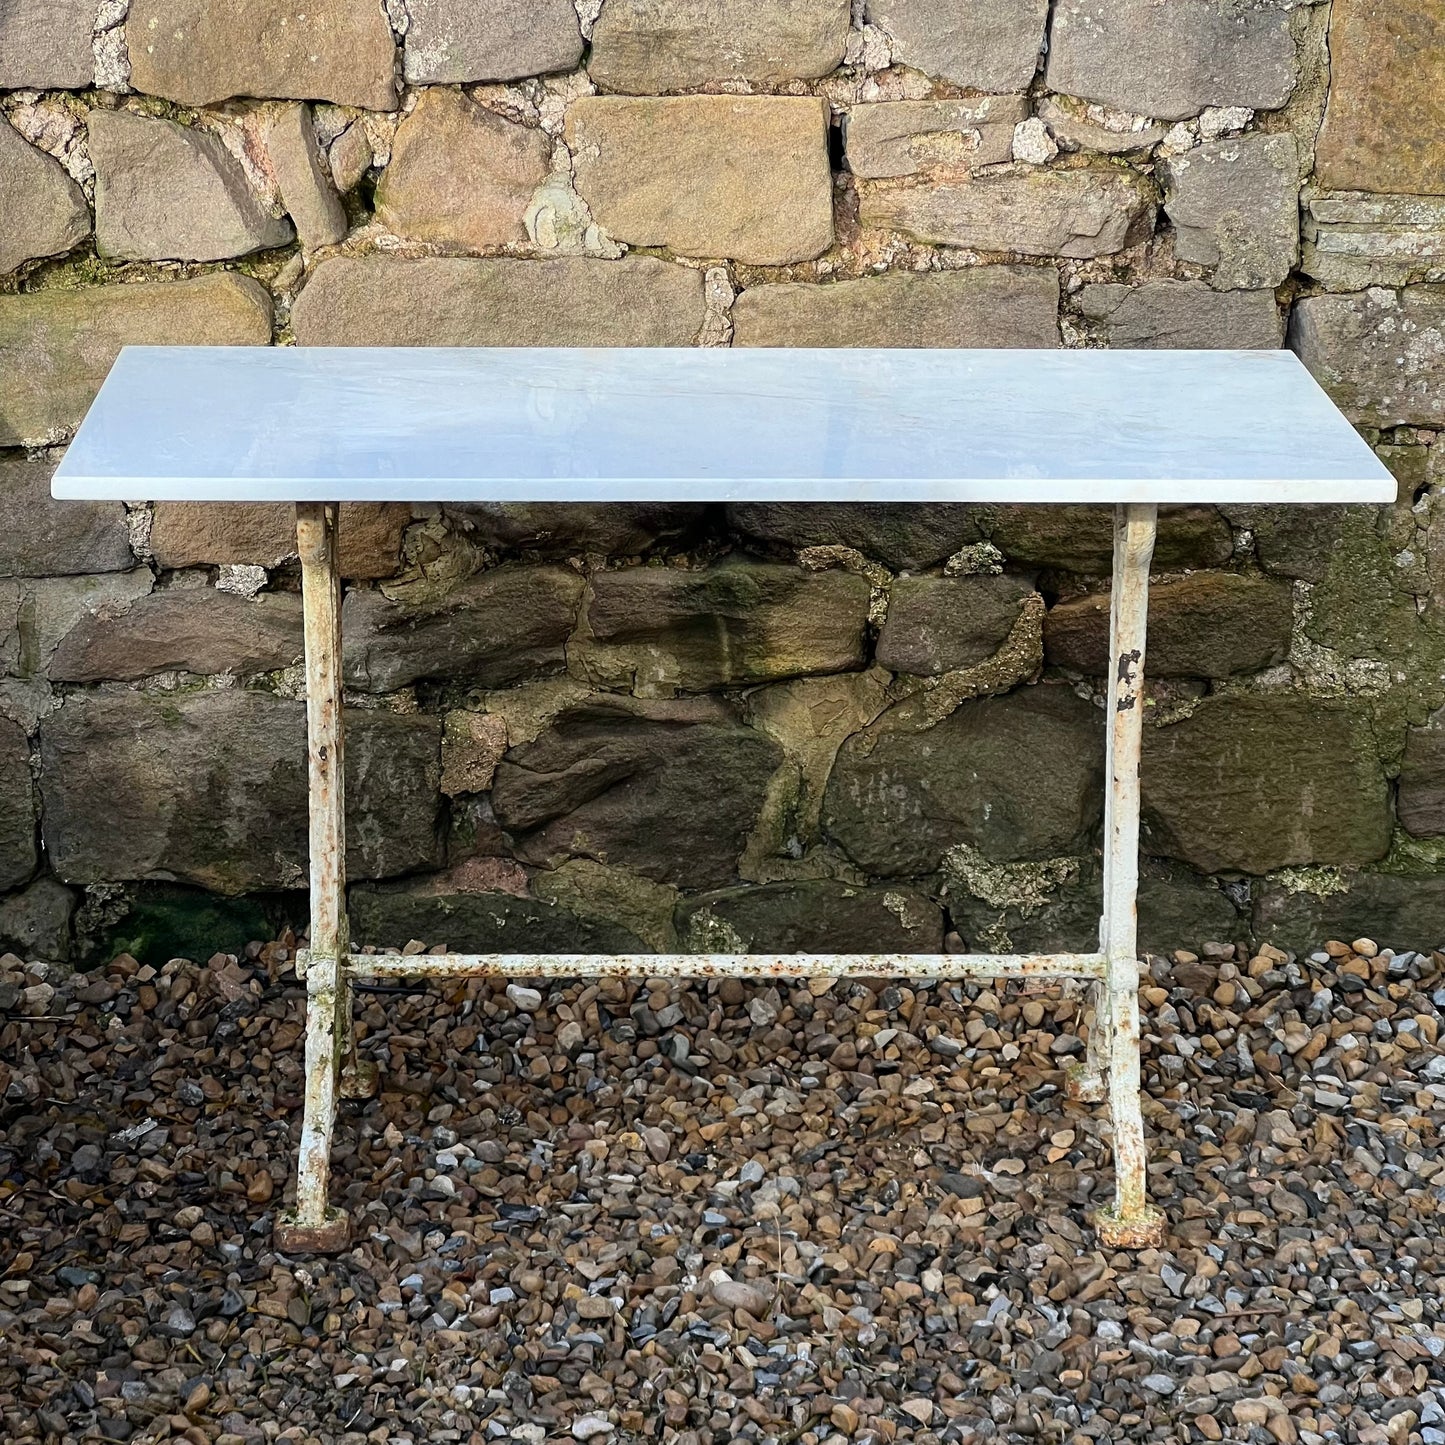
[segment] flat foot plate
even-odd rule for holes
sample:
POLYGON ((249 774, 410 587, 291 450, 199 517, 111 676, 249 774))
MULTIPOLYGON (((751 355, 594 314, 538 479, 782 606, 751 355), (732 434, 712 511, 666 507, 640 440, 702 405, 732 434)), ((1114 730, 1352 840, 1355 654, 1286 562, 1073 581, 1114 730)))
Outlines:
POLYGON ((340 1252, 346 1248, 350 1239, 350 1219, 345 1211, 329 1208, 321 1223, 303 1222, 290 1212, 280 1217, 273 1234, 273 1243, 278 1251, 288 1254, 320 1254, 340 1252))
POLYGON ((1130 1250, 1157 1247, 1164 1241, 1165 1216, 1158 1208, 1147 1204, 1127 1216, 1121 1216, 1112 1205, 1095 1211, 1092 1220, 1101 1243, 1109 1247, 1130 1250))

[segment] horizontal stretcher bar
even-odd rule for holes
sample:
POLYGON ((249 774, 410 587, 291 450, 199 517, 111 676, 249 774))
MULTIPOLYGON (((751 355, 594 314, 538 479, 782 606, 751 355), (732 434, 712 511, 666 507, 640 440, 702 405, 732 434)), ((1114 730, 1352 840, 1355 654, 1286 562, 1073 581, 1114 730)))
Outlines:
MULTIPOLYGON (((1102 953, 1069 953, 1026 955, 956 954, 646 954, 631 955, 489 954, 351 954, 346 961, 346 972, 353 976, 381 979, 474 976, 482 977, 777 978, 872 976, 943 979, 973 976, 990 978, 1039 977, 1094 979, 1105 976, 1108 961, 1102 953)), ((298 972, 303 974, 310 956, 304 949, 297 956, 298 972)))

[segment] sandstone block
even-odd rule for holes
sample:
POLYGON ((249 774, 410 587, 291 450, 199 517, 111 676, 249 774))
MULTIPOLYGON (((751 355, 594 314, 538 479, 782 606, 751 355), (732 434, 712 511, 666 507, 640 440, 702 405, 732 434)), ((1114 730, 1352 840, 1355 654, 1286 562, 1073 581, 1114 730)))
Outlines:
POLYGON ((425 90, 417 106, 398 128, 390 163, 383 172, 376 194, 378 219, 398 236, 474 249, 527 240, 524 216, 533 193, 549 174, 551 143, 543 131, 515 124, 448 89, 425 90))
POLYGON ((344 603, 345 675, 348 686, 371 692, 390 692, 424 679, 457 681, 474 687, 501 687, 539 674, 560 672, 566 665, 565 645, 581 601, 584 580, 575 571, 554 567, 511 567, 482 572, 435 601, 422 605, 400 605, 371 590, 351 590, 344 603))
POLYGON ((1160 123, 1150 123, 1146 117, 1130 116, 1068 97, 1049 96, 1038 102, 1037 113, 1061 148, 1067 151, 1085 150, 1106 154, 1127 154, 1150 149, 1165 137, 1168 127, 1160 123))
POLYGON ((857 176, 874 179, 906 176, 936 167, 966 167, 970 170, 1011 160, 1014 127, 1029 115, 1025 97, 1013 95, 989 95, 970 100, 894 101, 859 104, 847 115, 845 131, 848 168, 857 176))
MULTIPOLYGON (((154 879, 184 881, 225 893, 305 885, 307 863, 305 705, 257 691, 230 691, 154 696, 137 693, 74 695, 41 725, 46 852, 61 879, 75 883, 154 879)), ((347 712, 346 727, 347 868, 359 880, 438 866, 439 726, 435 718, 368 710, 347 712)))
POLYGON ((0 458, 0 511, 6 519, 0 534, 0 576, 47 576, 124 571, 134 564, 123 503, 66 501, 58 502, 50 497, 50 478, 54 467, 49 462, 14 456, 0 458))
POLYGON ((705 504, 675 503, 577 503, 555 504, 505 503, 473 503, 446 506, 446 513, 460 523, 464 531, 485 546, 559 556, 593 553, 611 557, 628 557, 691 537, 701 530, 708 510, 705 504))
POLYGON ((1220 510, 1234 526, 1247 529, 1252 533, 1255 554, 1264 570, 1271 575, 1318 582, 1324 579, 1332 551, 1342 534, 1353 508, 1339 505, 1303 505, 1242 504, 1223 506, 1220 510))
POLYGON ((725 507, 729 529, 745 537, 777 547, 800 549, 817 546, 843 545, 854 548, 896 570, 924 568, 938 564, 965 545, 980 541, 979 508, 958 504, 895 505, 871 503, 733 503, 725 507))
POLYGON ((1445 12, 1436 0, 1398 0, 1386 6, 1365 0, 1341 0, 1330 9, 1330 90, 1316 153, 1317 180, 1326 188, 1376 192, 1445 195, 1445 12))
POLYGON ((424 85, 511 80, 574 68, 584 54, 577 12, 570 0, 409 0, 409 20, 404 49, 404 77, 409 84, 424 85))
POLYGON ((1286 104, 1297 79, 1297 62, 1285 6, 1240 6, 1228 0, 1173 0, 1161 5, 1152 0, 1060 0, 1054 11, 1045 81, 1050 89, 1133 113, 1168 120, 1184 119, 1210 106, 1240 106, 1271 111, 1286 104))
POLYGON ((788 283, 750 287, 738 296, 733 309, 735 346, 987 347, 1058 347, 1058 275, 1052 267, 982 266, 941 273, 904 272, 828 284, 788 283))
POLYGON ((649 257, 612 261, 572 258, 544 261, 435 258, 415 261, 338 257, 321 264, 293 307, 292 320, 298 342, 304 345, 689 345, 695 338, 704 317, 703 273, 649 257))
POLYGON ((574 103, 567 116, 567 138, 573 153, 576 184, 598 223, 615 239, 637 246, 655 246, 696 257, 724 257, 760 265, 786 264, 819 256, 833 241, 832 180, 827 147, 828 104, 814 97, 700 95, 657 99, 586 97, 574 103))
MULTIPOLYGON (((90 233, 90 214, 82 192, 57 160, 29 143, 9 123, 0 123, 0 213, 6 220, 0 231, 0 275, 15 270, 26 260, 67 253, 90 233)), ((0 48, 4 42, 4 22, 0 19, 0 48)))
POLYGON ((71 920, 77 901, 75 893, 50 877, 43 875, 21 891, 0 899, 0 946, 15 952, 27 960, 39 959, 51 962, 67 962, 71 952, 71 920))
POLYGON ((676 909, 677 930, 686 952, 814 953, 821 952, 935 953, 942 950, 943 920, 939 906, 920 892, 886 887, 855 887, 829 880, 810 880, 713 891, 687 900, 676 909))
POLYGON ((916 184, 870 185, 859 198, 862 225, 897 231, 925 243, 1026 254, 1083 258, 1112 254, 1151 234, 1155 208, 1152 188, 1142 176, 1117 169, 1091 168, 1067 171, 1031 169, 981 176, 965 181, 947 180, 916 184))
POLYGON ((1161 162, 1166 184, 1165 210, 1175 225, 1176 258, 1212 268, 1211 282, 1218 288, 1271 288, 1283 281, 1297 262, 1299 241, 1299 159, 1292 135, 1245 135, 1206 143, 1161 162))
POLYGON ((282 200, 291 218, 303 248, 307 251, 339 242, 347 234, 347 217, 321 156, 309 107, 300 104, 285 107, 269 128, 265 145, 279 184, 282 200))
POLYGON ((869 873, 881 876, 919 876, 935 871, 948 848, 966 843, 999 861, 1052 857, 1078 849, 1101 815, 1102 799, 1102 718, 1090 704, 1062 685, 1042 684, 1009 694, 965 702, 954 713, 926 732, 886 732, 875 739, 851 738, 841 748, 824 796, 823 830, 869 873))
POLYGON ((1399 285, 1445 281, 1445 197, 1413 196, 1384 196, 1356 193, 1329 193, 1310 199, 1303 228, 1302 270, 1332 290, 1360 290, 1373 285, 1399 285))
POLYGON ((29 879, 37 863, 34 795, 30 765, 30 748, 24 729, 8 718, 0 717, 0 889, 15 887, 29 879))
POLYGON ((1445 718, 1435 718, 1429 726, 1409 728, 1399 779, 1398 810, 1401 825, 1414 836, 1445 835, 1445 718))
POLYGON ((1079 310, 1095 327, 1100 338, 1110 347, 1202 349, 1278 349, 1284 330, 1274 294, 1270 289, 1218 291, 1200 281, 1150 281, 1134 287, 1116 283, 1091 283, 1079 291, 1079 310))
POLYGON ((124 260, 152 259, 221 260, 287 244, 294 234, 290 222, 273 217, 219 137, 166 120, 143 117, 127 111, 94 110, 88 122, 90 153, 96 168, 96 246, 103 257, 124 260))
POLYGON ((0 9, 0 89, 82 89, 90 87, 94 79, 92 35, 96 19, 96 0, 8 0, 0 9))
POLYGON ((396 109, 394 37, 384 8, 373 0, 236 0, 220 5, 212 0, 132 0, 126 32, 135 89, 193 106, 211 105, 238 95, 329 102, 386 111, 396 109))
POLYGON ((630 704, 621 699, 601 697, 563 713, 536 742, 513 749, 498 767, 492 800, 497 819, 517 840, 518 855, 542 866, 556 866, 569 857, 587 857, 631 870, 655 881, 693 889, 720 887, 736 881, 737 860, 761 808, 771 776, 783 757, 777 744, 736 722, 727 708, 706 699, 665 705, 630 704))
MULTIPOLYGON (((1199 570, 1179 579, 1155 583, 1150 590, 1147 674, 1156 677, 1186 676, 1216 678, 1260 670, 1283 661, 1289 651, 1292 622, 1292 594, 1287 585, 1252 576, 1199 570)), ((1044 634, 1046 658, 1052 664, 1095 675, 1107 673, 1110 594, 1096 593, 1057 604, 1045 617, 1044 634)))
POLYGON ((300 661, 303 653, 300 597, 293 594, 262 595, 251 601, 206 587, 170 588, 85 613, 60 643, 48 670, 53 681, 78 682, 138 679, 174 670, 200 675, 226 674, 245 675, 286 668, 300 661))
POLYGON ((356 187, 373 164, 374 152, 364 124, 358 121, 353 123, 333 141, 328 152, 328 162, 335 186, 342 195, 346 195, 356 187))
POLYGON ((930 676, 973 666, 993 655, 1008 637, 1033 589, 1029 583, 1015 576, 906 577, 896 580, 891 590, 888 613, 878 639, 876 660, 891 671, 930 676))
POLYGON ((894 60, 970 89, 994 92, 1025 90, 1037 70, 1048 13, 1048 0, 929 0, 868 0, 866 18, 891 36, 894 60))
MULTIPOLYGON (((52 659, 62 640, 90 613, 111 606, 121 606, 152 591, 155 578, 148 568, 138 567, 130 571, 28 579, 16 585, 18 607, 12 639, 19 645, 12 664, 0 650, 0 670, 5 670, 7 662, 16 675, 37 681, 45 680, 52 659)), ((0 627, 8 622, 4 590, 0 588, 0 627)))
POLYGON ((1302 954, 1317 948, 1322 939, 1368 936, 1382 948, 1428 950, 1445 945, 1445 878, 1362 871, 1347 875, 1346 890, 1323 897, 1265 881, 1254 895, 1253 930, 1257 941, 1302 954))
POLYGON ((594 27, 588 70, 593 81, 604 90, 644 95, 686 89, 729 80, 770 86, 794 78, 819 78, 833 71, 843 59, 850 25, 850 0, 718 0, 703 6, 692 0, 606 0, 594 27))
POLYGON ((1400 425, 1445 426, 1445 286, 1415 286, 1396 293, 1378 288, 1357 294, 1308 297, 1296 303, 1291 319, 1289 342, 1339 407, 1357 424, 1384 427, 1400 425))
POLYGON ((1167 727, 1145 727, 1142 791, 1147 851, 1177 859, 1202 872, 1266 873, 1289 865, 1366 863, 1384 856, 1390 841, 1389 789, 1368 726, 1352 706, 1289 695, 1237 696, 1204 700, 1190 716, 1167 727))
POLYGON ((699 571, 653 566, 594 573, 583 633, 570 652, 592 681, 652 693, 674 689, 703 690, 862 667, 871 587, 865 579, 840 571, 810 573, 793 566, 768 563, 733 562, 699 571))
POLYGON ((54 440, 78 425, 123 345, 133 344, 264 345, 271 341, 272 308, 270 294, 254 279, 227 273, 174 282, 115 284, 76 290, 51 289, 0 298, 0 352, 8 359, 0 374, 0 446, 40 445, 54 440))
MULTIPOLYGON (((1096 575, 1109 575, 1112 566, 1113 508, 1070 504, 1045 506, 1007 505, 994 508, 986 527, 990 539, 1012 562, 1096 575)), ((1192 567, 1218 566, 1228 561, 1233 553, 1233 533, 1222 517, 1212 507, 1161 507, 1153 566, 1161 571, 1192 567)))

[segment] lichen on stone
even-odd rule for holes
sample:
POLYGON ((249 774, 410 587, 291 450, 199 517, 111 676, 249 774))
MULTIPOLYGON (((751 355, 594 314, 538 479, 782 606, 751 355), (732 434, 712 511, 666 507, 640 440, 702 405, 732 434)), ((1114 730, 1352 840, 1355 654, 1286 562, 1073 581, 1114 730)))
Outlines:
POLYGON ((995 862, 969 844, 957 844, 947 850, 943 857, 941 870, 950 885, 994 907, 1002 909, 1016 908, 1026 917, 1045 906, 1060 889, 1076 882, 1080 874, 1081 862, 1077 857, 1058 857, 1035 862, 995 862))
POLYGON ((1318 866, 1300 866, 1283 869, 1270 875, 1269 881, 1289 894, 1308 894, 1321 899, 1348 891, 1349 886, 1345 870, 1340 867, 1322 865, 1318 866))

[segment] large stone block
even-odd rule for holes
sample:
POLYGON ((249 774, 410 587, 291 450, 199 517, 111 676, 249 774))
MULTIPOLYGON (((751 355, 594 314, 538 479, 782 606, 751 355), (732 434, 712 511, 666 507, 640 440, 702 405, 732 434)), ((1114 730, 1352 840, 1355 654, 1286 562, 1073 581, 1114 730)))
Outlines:
MULTIPOLYGON (((1114 515, 1113 507, 1067 504, 1063 505, 1006 505, 991 509, 991 519, 984 523, 990 539, 1010 560, 1023 564, 1105 576, 1112 570, 1114 515)), ((1233 532, 1218 512, 1208 507, 1161 507, 1153 567, 1160 571, 1221 565, 1233 556, 1233 532)))
POLYGON ((976 665, 994 654, 1006 641, 1033 590, 1031 583, 1012 575, 902 578, 891 587, 888 613, 878 639, 877 662, 895 672, 932 676, 976 665))
POLYGON ((0 671, 39 682, 46 679, 51 661, 62 640, 89 613, 108 607, 122 606, 153 591, 154 579, 149 568, 138 567, 131 571, 25 579, 6 597, 7 588, 0 586, 0 629, 10 632, 7 638, 0 632, 0 671), (12 612, 11 599, 17 604, 12 612))
POLYGON ((630 557, 661 545, 683 543, 697 535, 705 525, 708 509, 705 504, 679 503, 476 503, 448 505, 446 511, 470 537, 485 546, 557 556, 596 554, 611 557, 630 557))
POLYGON ((1255 939, 1302 955, 1312 951, 1324 940, 1369 937, 1382 948, 1425 951, 1445 947, 1445 877, 1361 872, 1348 875, 1345 886, 1324 896, 1291 889, 1277 883, 1264 883, 1256 896, 1253 908, 1255 939))
POLYGON ((850 24, 850 0, 716 0, 701 6, 694 0, 606 0, 594 27, 587 72, 603 90, 643 95, 690 89, 721 81, 743 81, 766 86, 797 78, 811 79, 827 75, 843 60, 850 24))
POLYGON ((427 85, 509 80, 572 69, 582 58, 583 44, 577 12, 571 0, 408 0, 409 21, 404 44, 404 77, 410 85, 427 85))
POLYGON ((257 280, 227 273, 174 282, 108 285, 76 290, 54 289, 0 297, 0 352, 7 360, 0 372, 0 446, 41 445, 57 440, 79 424, 121 348, 126 344, 267 345, 271 340, 272 306, 269 293, 257 280))
POLYGON ((1346 520, 1352 509, 1341 505, 1306 505, 1237 504, 1220 508, 1231 524, 1252 533, 1255 554, 1264 570, 1271 575, 1320 582, 1324 577, 1332 551, 1344 533, 1346 520))
POLYGON ((625 685, 652 693, 673 689, 701 690, 853 669, 864 665, 870 591, 867 580, 844 571, 810 572, 780 564, 731 561, 702 571, 654 566, 597 572, 593 576, 584 629, 570 652, 591 680, 608 685, 625 685))
POLYGON ((98 252, 107 259, 215 261, 288 244, 294 234, 290 221, 273 216, 219 136, 193 128, 128 112, 99 110, 90 113, 88 128, 90 154, 96 168, 96 228, 98 252))
POLYGON ((94 81, 94 57, 92 39, 97 9, 95 0, 7 0, 0 8, 0 89, 88 89, 94 81))
POLYGON ((1358 290, 1375 285, 1397 285, 1445 281, 1445 197, 1383 196, 1355 193, 1332 193, 1313 196, 1308 202, 1304 224, 1301 269, 1331 290, 1358 290))
POLYGON ((337 243, 347 235, 348 225, 346 214, 320 152, 310 108, 302 104, 285 106, 266 131, 266 150, 277 179, 282 199, 305 251, 337 243))
MULTIPOLYGON (((83 193, 57 160, 29 143, 0 116, 0 213, 6 221, 0 229, 0 275, 14 270, 27 260, 63 254, 83 240, 90 232, 90 214, 83 193)), ((0 19, 0 45, 3 45, 3 23, 0 19)))
POLYGON ((1048 14, 1048 0, 867 0, 867 19, 890 35, 894 60, 967 88, 993 92, 1017 91, 1027 88, 1038 66, 1048 14))
POLYGON ((1437 0, 1395 0, 1385 5, 1373 0, 1336 0, 1331 9, 1329 35, 1330 85, 1324 121, 1316 151, 1317 180, 1326 188, 1413 194, 1445 194, 1445 10, 1437 0))
POLYGON ((227 674, 246 675, 285 668, 302 660, 302 606, 296 594, 266 594, 250 600, 204 587, 166 589, 85 613, 60 643, 48 669, 52 681, 79 682, 138 679, 174 670, 200 675, 227 674))
POLYGON ((1102 805, 1102 717, 1093 706, 1065 686, 1045 684, 966 703, 930 730, 853 737, 842 746, 825 794, 822 815, 823 830, 871 875, 918 876, 936 871, 946 850, 965 843, 1000 861, 1048 858, 1080 849, 1100 818, 1102 805))
POLYGON ((1027 100, 1021 95, 990 95, 968 100, 894 101, 859 104, 845 117, 845 150, 849 169, 859 177, 875 179, 907 176, 939 166, 976 168, 1011 161, 1014 127, 1029 115, 1027 100))
POLYGON ((125 507, 122 503, 57 501, 50 496, 50 479, 54 468, 50 462, 11 456, 0 458, 0 510, 6 521, 0 533, 0 577, 88 574, 128 570, 133 564, 125 507))
POLYGON ((717 888, 736 881, 737 860, 760 811, 770 778, 784 755, 776 743, 737 723, 728 709, 707 700, 649 706, 603 697, 565 711, 537 741, 512 750, 498 766, 492 800, 498 822, 517 838, 518 854, 533 863, 554 867, 569 857, 586 857, 629 869, 655 881, 691 889, 717 888))
POLYGON ((390 692, 424 679, 456 681, 475 687, 500 687, 541 674, 561 671, 566 665, 565 645, 581 602, 583 579, 570 569, 554 567, 510 567, 479 573, 437 600, 421 605, 401 605, 372 590, 351 590, 344 602, 345 675, 348 686, 371 692, 390 692))
POLYGON ((1058 347, 1058 274, 1052 267, 980 266, 951 272, 929 273, 904 272, 827 284, 788 283, 750 287, 739 295, 733 306, 734 345, 745 346, 979 347, 1058 347))
POLYGON ((39 959, 54 963, 68 961, 71 955, 71 919, 76 907, 76 894, 49 876, 42 875, 23 890, 0 899, 0 948, 14 952, 27 960, 39 959))
MULTIPOLYGON (((1156 583, 1150 588, 1148 644, 1145 672, 1152 677, 1186 676, 1216 678, 1264 669, 1282 661, 1289 651, 1292 623, 1292 592, 1287 585, 1248 575, 1199 570, 1179 579, 1156 583)), ((1109 593, 1095 593, 1056 605, 1046 616, 1044 627, 1046 658, 1051 664, 1098 676, 1108 672, 1109 593)))
POLYGON ((1294 137, 1286 134, 1248 135, 1207 142, 1160 163, 1166 183, 1165 209, 1175 228, 1176 258, 1211 268, 1211 282, 1218 288, 1271 288, 1280 284, 1296 265, 1299 245, 1299 159, 1294 137))
POLYGON ((132 0, 126 31, 132 83, 138 91, 199 107, 239 96, 321 100, 376 110, 392 110, 396 107, 394 38, 384 7, 376 0, 232 0, 224 5, 208 0, 132 0))
POLYGON ((574 103, 567 116, 567 138, 573 153, 577 188, 608 235, 632 245, 664 247, 681 254, 775 266, 820 256, 833 242, 832 181, 827 144, 828 104, 817 97, 699 95, 659 99, 588 97, 574 103))
POLYGON ((1368 863, 1385 855, 1390 841, 1389 790, 1368 725, 1352 706, 1287 695, 1235 695, 1205 700, 1182 722, 1145 729, 1142 791, 1147 850, 1182 861, 1199 871, 1261 874, 1292 865, 1368 863))
POLYGON ((733 503, 725 507, 729 528, 742 536, 774 546, 798 550, 818 546, 849 546, 893 568, 914 570, 938 564, 962 548, 981 539, 978 508, 960 504, 794 503, 733 503))
MULTIPOLYGON (((73 695, 41 724, 45 844, 52 866, 63 880, 75 883, 153 879, 189 882, 225 893, 305 886, 307 859, 305 705, 259 692, 228 690, 174 695, 117 694, 73 695)), ((439 828, 440 728, 435 718, 365 709, 346 713, 347 872, 356 879, 377 878, 434 867, 440 862, 439 828)))
POLYGON ((30 765, 30 748, 24 729, 8 718, 0 717, 0 889, 15 887, 29 879, 37 862, 34 794, 30 765))
POLYGON ((1338 406, 1357 424, 1384 427, 1411 425, 1434 427, 1445 425, 1445 286, 1417 286, 1396 293, 1378 288, 1356 294, 1307 297, 1295 303, 1288 341, 1338 406))
POLYGON ((541 130, 516 124, 448 89, 428 89, 398 130, 389 162, 376 189, 377 218, 399 237, 479 250, 527 240, 524 216, 534 192, 550 169, 551 142, 541 130))
POLYGON ((1050 89, 1133 113, 1170 120, 1183 119, 1211 106, 1243 106, 1259 111, 1283 107, 1295 87, 1298 66, 1286 6, 1273 4, 1244 5, 1222 0, 1062 0, 1054 10, 1045 80, 1050 89))
POLYGON ((1173 349, 1277 349, 1281 343, 1284 328, 1273 290, 1217 291, 1203 282, 1160 280, 1133 286, 1117 283, 1089 283, 1079 290, 1079 309, 1105 343, 1110 347, 1173 349))
POLYGON ((1409 728, 1399 779, 1397 808, 1401 825, 1415 836, 1445 835, 1445 715, 1434 719, 1429 726, 1409 728))
POLYGON ((862 225, 900 232, 925 243, 1046 256, 1086 258, 1112 254, 1150 235, 1155 211, 1153 186, 1137 173, 1114 168, 1092 167, 1072 170, 1024 169, 967 179, 898 184, 875 183, 864 188, 859 200, 862 225))
POLYGON ((703 272, 648 257, 612 261, 572 258, 542 261, 441 258, 405 261, 379 257, 336 257, 321 264, 293 306, 292 320, 299 345, 405 345, 428 346, 559 345, 683 346, 692 343, 704 319, 703 272))

